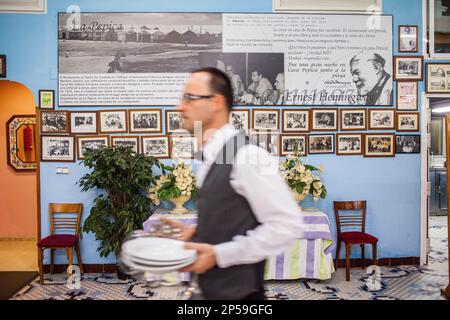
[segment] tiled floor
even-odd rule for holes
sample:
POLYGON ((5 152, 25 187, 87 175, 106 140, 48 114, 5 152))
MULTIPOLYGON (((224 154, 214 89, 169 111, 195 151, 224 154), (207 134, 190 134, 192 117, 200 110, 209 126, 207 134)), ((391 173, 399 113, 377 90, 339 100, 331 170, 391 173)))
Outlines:
MULTIPOLYGON (((448 243, 447 234, 446 217, 432 217, 430 224, 430 233, 432 248, 429 265, 425 267, 411 266, 402 266, 393 268, 381 267, 381 286, 370 292, 366 271, 359 268, 352 269, 352 282, 345 281, 345 270, 341 268, 335 272, 330 280, 324 281, 307 281, 303 280, 289 281, 267 281, 266 286, 266 294, 269 300, 340 300, 384 300, 413 299, 420 300, 443 299, 439 290, 448 284, 447 247, 448 243)), ((144 283, 131 280, 125 281, 118 280, 114 274, 86 274, 82 279, 80 288, 68 288, 66 284, 66 277, 60 273, 55 275, 46 275, 46 286, 40 286, 37 279, 17 293, 13 299, 21 300, 36 299, 54 299, 58 300, 71 299, 118 299, 129 300, 182 299, 185 286, 173 286, 154 288, 147 287, 144 283)))
POLYGON ((32 241, 0 241, 0 271, 38 271, 37 256, 37 248, 35 239, 32 241))

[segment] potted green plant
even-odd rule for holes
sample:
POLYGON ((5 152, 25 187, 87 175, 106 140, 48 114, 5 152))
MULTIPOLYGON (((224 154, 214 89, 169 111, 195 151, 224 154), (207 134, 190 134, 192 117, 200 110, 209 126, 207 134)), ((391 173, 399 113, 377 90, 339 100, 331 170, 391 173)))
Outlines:
POLYGON ((78 183, 83 191, 98 189, 105 191, 94 198, 94 204, 81 229, 85 232, 93 232, 99 243, 98 249, 100 256, 105 257, 112 253, 118 255, 121 243, 130 232, 142 228, 143 223, 151 214, 152 203, 147 195, 147 189, 156 183, 152 170, 154 166, 162 169, 162 165, 156 158, 135 153, 131 147, 108 147, 86 152, 82 163, 91 170, 80 179, 78 183))
POLYGON ((300 154, 288 155, 285 160, 280 163, 280 171, 282 178, 286 181, 294 196, 297 202, 302 202, 310 193, 313 197, 313 200, 316 201, 320 198, 325 199, 327 192, 325 185, 324 186, 318 174, 324 171, 321 167, 317 167, 303 163, 300 158, 300 154))
POLYGON ((183 205, 191 198, 195 198, 197 194, 197 190, 195 177, 192 172, 191 168, 183 162, 175 163, 174 166, 164 166, 163 169, 169 173, 157 177, 156 186, 149 188, 149 197, 155 205, 160 205, 160 200, 171 201, 175 206, 171 211, 171 213, 181 214, 189 212, 183 205))

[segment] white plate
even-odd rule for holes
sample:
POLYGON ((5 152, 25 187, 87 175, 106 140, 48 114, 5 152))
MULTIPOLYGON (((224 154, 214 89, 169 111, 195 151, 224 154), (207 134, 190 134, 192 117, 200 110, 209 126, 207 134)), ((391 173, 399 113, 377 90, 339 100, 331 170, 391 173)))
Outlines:
POLYGON ((125 254, 121 252, 120 256, 128 261, 130 261, 139 264, 151 266, 168 266, 181 264, 187 261, 191 261, 191 260, 196 258, 196 254, 188 259, 184 259, 175 261, 162 261, 148 260, 137 257, 134 256, 129 254, 125 254))
POLYGON ((196 259, 196 257, 193 258, 188 260, 187 261, 180 264, 163 267, 164 266, 147 266, 136 264, 124 257, 122 257, 122 263, 135 270, 142 271, 140 272, 162 273, 166 273, 176 271, 183 267, 187 266, 193 263, 196 259))
POLYGON ((143 238, 140 238, 129 240, 122 245, 122 252, 126 255, 148 261, 162 261, 166 262, 170 261, 174 262, 181 261, 191 258, 196 254, 196 250, 188 250, 183 248, 184 242, 178 240, 152 237, 147 237, 143 238))

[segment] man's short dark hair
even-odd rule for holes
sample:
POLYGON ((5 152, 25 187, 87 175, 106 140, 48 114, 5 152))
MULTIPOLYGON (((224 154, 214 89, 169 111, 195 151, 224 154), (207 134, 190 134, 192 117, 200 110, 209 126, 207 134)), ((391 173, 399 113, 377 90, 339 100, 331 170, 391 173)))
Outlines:
POLYGON ((225 97, 227 106, 229 111, 232 109, 233 97, 233 91, 230 79, 229 78, 226 73, 216 68, 210 67, 206 67, 204 68, 196 69, 191 73, 196 73, 203 72, 207 73, 211 75, 211 79, 209 83, 210 89, 214 94, 221 95, 225 97))

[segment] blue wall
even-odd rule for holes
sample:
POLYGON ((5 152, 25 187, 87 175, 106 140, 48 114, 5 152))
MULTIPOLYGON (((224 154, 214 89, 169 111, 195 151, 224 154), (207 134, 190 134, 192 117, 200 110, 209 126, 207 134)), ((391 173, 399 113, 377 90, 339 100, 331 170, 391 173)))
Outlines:
MULTIPOLYGON (((334 227, 334 215, 332 209, 332 200, 349 200, 366 199, 368 203, 367 231, 375 235, 380 239, 378 252, 380 257, 420 256, 420 154, 407 155, 400 154, 393 158, 364 158, 360 156, 315 155, 306 157, 310 164, 323 164, 325 168, 323 180, 329 191, 327 199, 313 204, 329 215, 331 223, 334 227)), ((8 55, 8 79, 25 84, 35 95, 37 101, 38 89, 57 89, 57 12, 65 12, 69 5, 75 4, 80 6, 82 12, 141 12, 173 12, 177 11, 204 12, 272 12, 272 0, 218 0, 214 1, 200 0, 193 1, 173 0, 164 2, 153 0, 144 1, 134 0, 83 1, 48 0, 48 14, 0 14, 0 53, 8 55)), ((42 236, 49 235, 48 206, 49 202, 84 202, 84 219, 88 215, 95 193, 82 193, 75 184, 86 171, 84 167, 76 163, 56 163, 42 162, 41 167, 41 188, 42 236), (61 165, 69 167, 70 175, 56 175, 56 167, 61 165)), ((394 55, 398 55, 397 28, 399 24, 419 25, 421 31, 421 0, 383 0, 384 13, 394 15, 394 55)), ((85 234, 81 243, 81 249, 84 263, 115 263, 115 256, 101 259, 96 251, 97 244, 93 234, 85 234)), ((65 255, 57 255, 57 262, 64 263, 65 255)), ((419 93, 425 89, 422 81, 419 85, 419 93)), ((305 206, 313 205, 312 200, 306 200, 305 206)), ((80 107, 67 110, 84 110, 80 107)), ((355 256, 359 256, 359 250, 355 250, 355 256)), ((49 260, 48 254, 45 259, 47 264, 49 260)), ((422 50, 420 41, 419 54, 422 50)))

